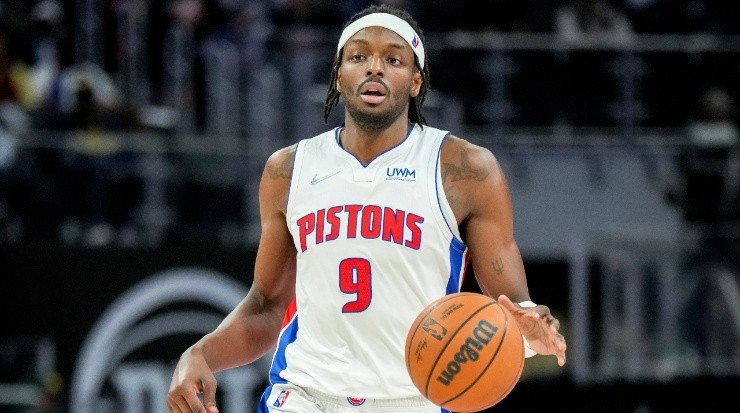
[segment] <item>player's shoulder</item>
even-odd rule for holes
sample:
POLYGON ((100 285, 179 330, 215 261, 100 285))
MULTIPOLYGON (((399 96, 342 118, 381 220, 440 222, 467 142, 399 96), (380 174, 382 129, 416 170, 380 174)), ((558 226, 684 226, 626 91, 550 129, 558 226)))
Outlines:
POLYGON ((448 136, 441 149, 440 160, 440 168, 442 183, 446 196, 459 222, 474 214, 489 210, 495 199, 506 199, 508 188, 504 172, 501 166, 491 151, 487 148, 455 136, 448 136))
POLYGON ((474 143, 469 140, 454 134, 450 133, 445 139, 443 146, 443 150, 488 150, 481 146, 474 143))
POLYGON ((278 149, 271 154, 267 160, 265 166, 266 171, 274 177, 285 177, 290 178, 292 174, 292 170, 299 147, 302 147, 304 152, 308 146, 314 147, 317 145, 326 145, 326 142, 331 140, 336 133, 336 128, 334 129, 309 138, 304 139, 291 145, 278 149))
POLYGON ((265 164, 265 172, 273 178, 290 178, 292 174, 292 170, 297 146, 299 144, 295 144, 281 148, 273 152, 268 158, 265 164))
POLYGON ((271 154, 270 159, 274 159, 283 160, 286 158, 294 158, 298 143, 295 143, 288 146, 278 149, 271 154))
POLYGON ((498 169, 498 163, 492 151, 487 148, 455 135, 449 134, 442 144, 440 157, 443 164, 452 165, 468 169, 470 168, 490 170, 490 168, 498 169))

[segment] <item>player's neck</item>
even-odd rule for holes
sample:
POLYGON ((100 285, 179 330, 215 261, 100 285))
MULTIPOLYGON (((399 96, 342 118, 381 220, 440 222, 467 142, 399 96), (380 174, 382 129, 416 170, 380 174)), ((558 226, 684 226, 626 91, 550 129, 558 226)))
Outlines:
POLYGON ((400 118, 386 129, 374 131, 358 128, 353 122, 347 122, 340 132, 339 141, 340 145, 346 150, 355 156, 366 165, 379 155, 403 141, 408 134, 412 126, 407 118, 400 118))

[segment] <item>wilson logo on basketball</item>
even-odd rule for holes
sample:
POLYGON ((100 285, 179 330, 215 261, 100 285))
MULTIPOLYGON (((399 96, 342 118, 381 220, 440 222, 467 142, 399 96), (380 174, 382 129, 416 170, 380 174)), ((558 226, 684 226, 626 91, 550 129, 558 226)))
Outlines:
POLYGON ((456 376, 461 370, 463 365, 469 361, 474 363, 479 359, 480 355, 479 351, 489 344, 491 340, 498 331, 498 327, 485 320, 480 320, 477 325, 461 347, 459 352, 455 353, 453 358, 437 378, 437 380, 446 386, 449 386, 456 376))

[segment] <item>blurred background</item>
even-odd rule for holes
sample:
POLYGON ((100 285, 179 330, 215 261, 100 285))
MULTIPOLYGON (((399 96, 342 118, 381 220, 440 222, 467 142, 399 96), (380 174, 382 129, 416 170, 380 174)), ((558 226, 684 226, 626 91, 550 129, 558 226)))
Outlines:
MULTIPOLYGON (((0 412, 162 413, 174 363, 185 348, 214 327, 241 298, 250 284, 259 227, 256 193, 263 164, 272 151, 340 124, 341 106, 324 125, 323 108, 336 41, 344 21, 372 2, 364 0, 0 0, 0 280, 0 412)), ((697 399, 736 402, 740 379, 740 104, 740 2, 712 0, 391 0, 384 2, 407 8, 424 30, 431 68, 430 91, 424 110, 429 123, 492 150, 507 173, 514 203, 516 235, 524 258, 533 300, 551 306, 569 342, 567 366, 560 369, 553 358, 528 358, 520 384, 493 411, 546 408, 550 411, 663 412, 694 405, 697 399)), ((221 412, 249 412, 265 386, 269 355, 256 364, 218 374, 221 412)))

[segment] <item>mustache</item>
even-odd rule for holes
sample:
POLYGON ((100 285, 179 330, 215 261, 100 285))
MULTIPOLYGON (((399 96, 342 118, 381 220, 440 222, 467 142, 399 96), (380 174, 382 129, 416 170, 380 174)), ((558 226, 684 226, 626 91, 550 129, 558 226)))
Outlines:
POLYGON ((361 83, 358 88, 358 93, 359 93, 363 86, 368 83, 372 83, 370 82, 381 84, 385 90, 386 93, 388 93, 388 87, 386 83, 384 82, 382 78, 376 75, 373 75, 361 83))

